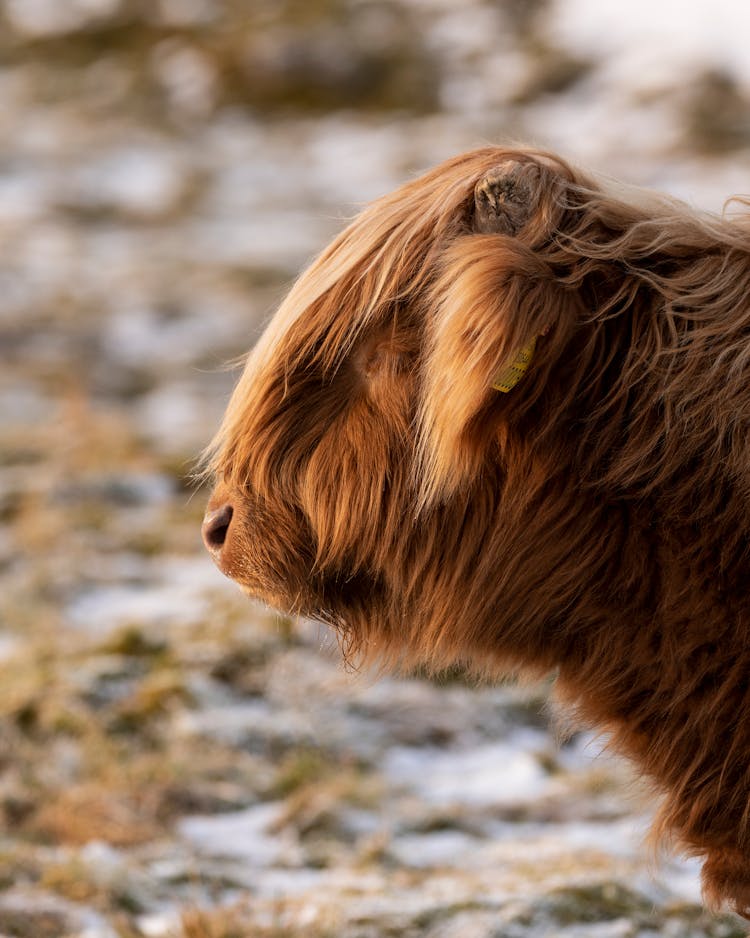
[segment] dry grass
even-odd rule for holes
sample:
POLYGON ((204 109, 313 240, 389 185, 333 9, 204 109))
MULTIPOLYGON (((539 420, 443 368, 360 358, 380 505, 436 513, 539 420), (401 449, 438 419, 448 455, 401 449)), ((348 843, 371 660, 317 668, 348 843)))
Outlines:
MULTIPOLYGON (((208 911, 202 910, 191 910, 183 914, 180 932, 173 938, 337 938, 337 932, 333 924, 309 922, 302 924, 271 924, 260 922, 247 904, 240 904, 235 906, 208 911)), ((281 911, 278 917, 284 917, 281 911)))
POLYGON ((132 798, 132 793, 114 790, 95 783, 82 783, 66 790, 58 791, 49 803, 42 805, 26 827, 28 831, 52 842, 73 845, 83 845, 95 840, 104 841, 116 847, 128 847, 148 842, 163 832, 163 828, 141 810, 140 805, 132 798))

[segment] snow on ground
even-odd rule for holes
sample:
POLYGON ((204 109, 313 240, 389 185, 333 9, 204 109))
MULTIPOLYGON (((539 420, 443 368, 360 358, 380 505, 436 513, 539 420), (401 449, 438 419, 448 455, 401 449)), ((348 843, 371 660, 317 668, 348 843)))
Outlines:
POLYGON ((127 0, 81 0, 67 4, 4 0, 0 77, 0 572, 0 818, 0 932, 16 936, 168 936, 489 938, 740 935, 736 922, 700 913, 697 863, 649 854, 642 841, 655 805, 622 764, 586 733, 557 744, 545 707, 546 687, 529 691, 346 675, 330 636, 259 610, 219 577, 200 547, 198 529, 205 493, 192 494, 186 476, 217 424, 234 377, 222 364, 246 351, 295 274, 363 203, 443 158, 486 141, 529 140, 634 183, 652 185, 715 211, 731 193, 750 191, 750 61, 745 50, 750 8, 745 2, 604 4, 581 0, 528 4, 402 0, 382 9, 359 34, 354 2, 320 4, 318 31, 352 29, 367 52, 366 75, 381 75, 383 101, 302 106, 261 101, 226 63, 265 36, 268 69, 281 69, 297 24, 271 28, 274 5, 264 6, 266 20, 230 23, 218 45, 207 41, 230 7, 215 0, 161 0, 147 9, 127 0), (409 33, 416 69, 395 59, 380 73, 377 59, 409 33), (436 99, 426 102, 420 76, 431 68, 436 99), (386 81, 394 69, 406 69, 395 100, 386 81))

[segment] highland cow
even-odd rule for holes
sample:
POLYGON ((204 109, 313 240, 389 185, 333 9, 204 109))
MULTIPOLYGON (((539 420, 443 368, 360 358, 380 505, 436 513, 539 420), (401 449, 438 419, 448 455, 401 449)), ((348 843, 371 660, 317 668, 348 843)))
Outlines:
POLYGON ((610 734, 613 746, 633 759, 664 797, 655 831, 702 858, 705 900, 750 915, 750 225, 746 217, 705 216, 676 201, 587 176, 553 155, 534 151, 486 148, 450 160, 366 208, 297 281, 250 357, 206 460, 216 483, 204 524, 204 539, 219 568, 251 594, 281 609, 323 621, 338 630, 347 656, 400 666, 465 667, 489 676, 510 672, 556 673, 556 695, 586 722, 610 734))

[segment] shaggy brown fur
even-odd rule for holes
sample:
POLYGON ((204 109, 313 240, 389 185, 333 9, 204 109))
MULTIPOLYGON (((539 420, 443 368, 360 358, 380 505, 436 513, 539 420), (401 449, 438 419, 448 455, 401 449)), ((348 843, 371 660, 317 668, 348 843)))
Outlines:
POLYGON ((750 231, 747 220, 698 215, 683 204, 588 177, 549 153, 486 148, 451 160, 366 208, 297 282, 251 356, 206 461, 217 482, 204 532, 219 567, 251 593, 279 607, 319 619, 339 629, 348 656, 401 665, 466 666, 491 675, 509 671, 557 672, 557 693, 587 721, 610 732, 614 746, 634 759, 665 795, 657 830, 705 858, 702 883, 709 904, 728 899, 740 913, 750 914, 750 231), (509 394, 493 390, 493 380, 534 336, 538 343, 529 371, 509 394))

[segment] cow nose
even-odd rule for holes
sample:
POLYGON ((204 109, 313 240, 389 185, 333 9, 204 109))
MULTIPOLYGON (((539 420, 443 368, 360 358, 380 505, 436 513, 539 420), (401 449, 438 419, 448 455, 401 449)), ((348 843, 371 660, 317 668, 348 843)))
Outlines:
POLYGON ((233 507, 229 504, 225 504, 217 508, 207 512, 204 518, 201 531, 205 546, 212 555, 218 554, 224 545, 233 516, 233 507))

